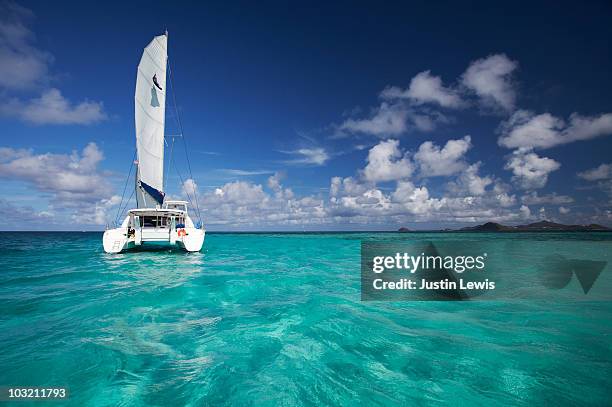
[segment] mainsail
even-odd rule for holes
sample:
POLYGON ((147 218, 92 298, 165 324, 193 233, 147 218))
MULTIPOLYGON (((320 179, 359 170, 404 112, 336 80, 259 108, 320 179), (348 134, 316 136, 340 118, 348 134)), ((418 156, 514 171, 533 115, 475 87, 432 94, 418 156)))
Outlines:
POLYGON ((137 204, 138 208, 154 207, 163 203, 164 130, 165 116, 166 84, 167 49, 167 32, 166 34, 155 37, 144 50, 138 68, 135 95, 135 122, 138 164, 136 187, 137 204))

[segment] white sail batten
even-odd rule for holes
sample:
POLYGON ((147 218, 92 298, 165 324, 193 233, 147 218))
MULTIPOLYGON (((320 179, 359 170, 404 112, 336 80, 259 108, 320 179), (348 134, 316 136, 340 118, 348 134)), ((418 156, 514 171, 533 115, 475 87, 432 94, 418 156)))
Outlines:
POLYGON ((135 125, 137 145, 138 169, 137 191, 136 192, 138 207, 154 207, 159 196, 163 189, 164 143, 164 135, 166 96, 167 39, 167 33, 154 38, 144 50, 138 68, 135 95, 135 125))

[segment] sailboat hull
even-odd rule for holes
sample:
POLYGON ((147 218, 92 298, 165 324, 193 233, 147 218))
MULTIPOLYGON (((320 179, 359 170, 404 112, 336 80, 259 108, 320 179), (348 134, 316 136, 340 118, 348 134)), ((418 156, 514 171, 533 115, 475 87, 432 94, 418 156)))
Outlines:
POLYGON ((148 250, 158 248, 173 248, 183 250, 189 252, 199 252, 203 246, 205 235, 205 230, 192 227, 187 227, 179 229, 167 228, 139 228, 130 233, 129 229, 126 225, 121 227, 105 231, 103 238, 103 245, 105 253, 115 254, 130 250, 148 250))

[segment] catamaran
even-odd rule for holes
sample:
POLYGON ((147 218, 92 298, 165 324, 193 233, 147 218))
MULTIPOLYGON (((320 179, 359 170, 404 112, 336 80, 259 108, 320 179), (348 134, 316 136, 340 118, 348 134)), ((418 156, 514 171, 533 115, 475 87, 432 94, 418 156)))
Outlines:
MULTIPOLYGON (((137 160, 132 164, 136 166, 135 177, 135 191, 137 208, 129 210, 125 218, 119 227, 106 230, 103 236, 103 246, 106 253, 117 253, 127 250, 155 246, 177 247, 192 252, 200 251, 204 243, 205 230, 200 221, 196 227, 188 213, 188 201, 178 200, 166 200, 164 191, 164 166, 166 90, 167 50, 168 32, 155 37, 145 48, 138 66, 135 95, 135 120, 137 160)), ((197 195, 195 199, 197 206, 197 195)))

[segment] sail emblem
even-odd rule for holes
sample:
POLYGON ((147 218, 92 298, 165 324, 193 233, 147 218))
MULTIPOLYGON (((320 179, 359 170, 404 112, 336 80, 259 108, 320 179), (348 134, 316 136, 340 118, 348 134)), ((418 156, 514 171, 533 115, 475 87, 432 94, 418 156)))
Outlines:
POLYGON ((152 79, 154 84, 159 90, 163 91, 162 87, 158 84, 156 76, 156 75, 155 73, 152 79))

